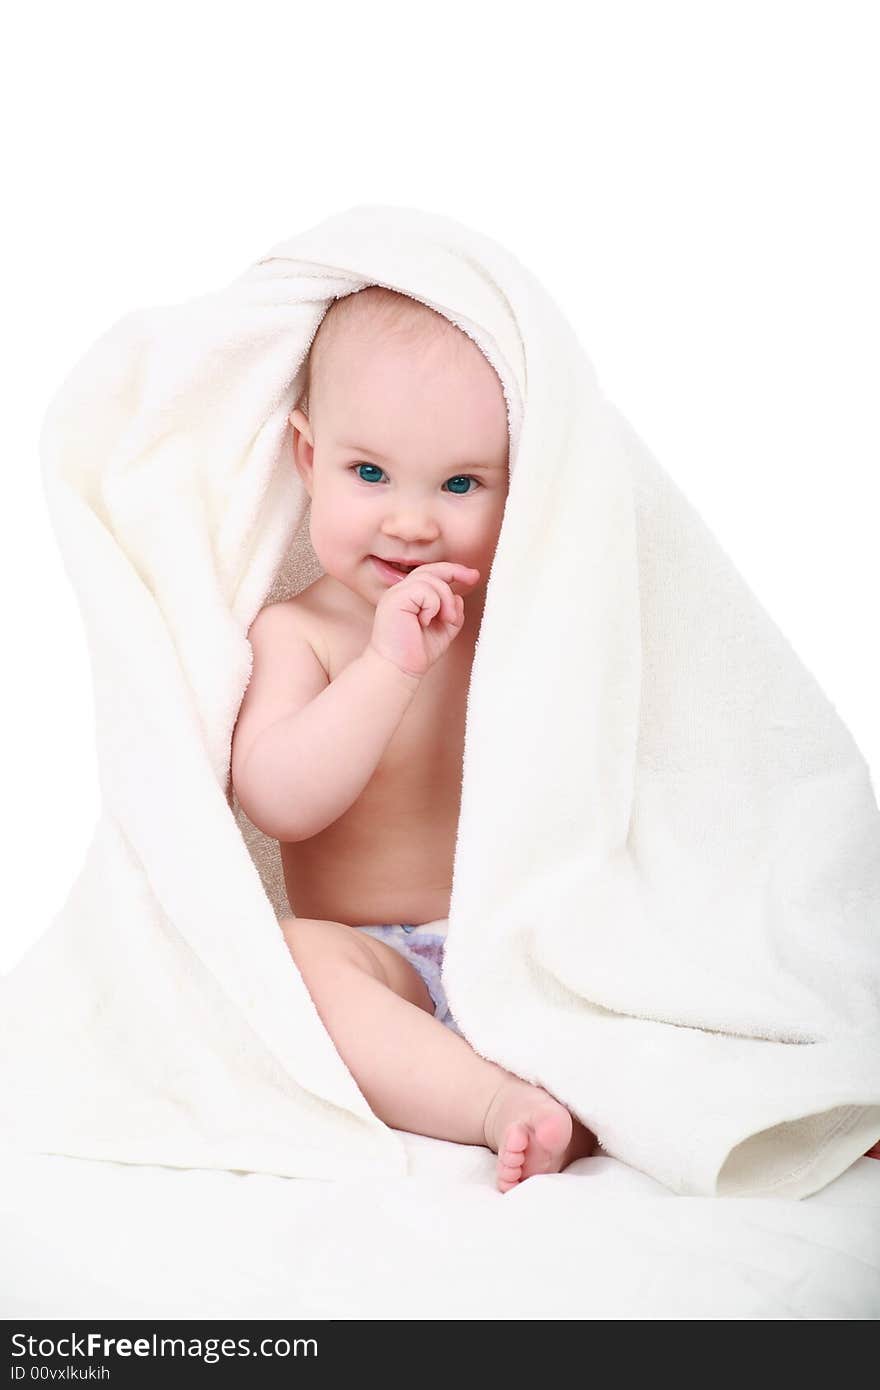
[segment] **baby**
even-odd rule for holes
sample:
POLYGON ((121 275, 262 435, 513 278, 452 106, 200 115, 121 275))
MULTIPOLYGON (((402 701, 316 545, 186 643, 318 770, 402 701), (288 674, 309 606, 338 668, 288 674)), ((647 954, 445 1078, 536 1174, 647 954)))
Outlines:
POLYGON ((232 780, 239 803, 256 827, 279 841, 288 898, 295 915, 279 925, 320 1016, 373 1112, 393 1128, 462 1143, 485 1145, 498 1155, 497 1186, 504 1193, 535 1173, 557 1172, 594 1149, 595 1137, 552 1096, 473 1052, 448 1010, 439 977, 459 814, 467 692, 489 574, 503 518, 508 488, 508 427, 502 383, 478 347, 445 317, 405 295, 372 285, 333 304, 324 317, 310 351, 305 389, 291 416, 294 462, 311 499, 310 538, 325 575, 294 598, 265 606, 249 629, 254 666, 232 739, 232 780))

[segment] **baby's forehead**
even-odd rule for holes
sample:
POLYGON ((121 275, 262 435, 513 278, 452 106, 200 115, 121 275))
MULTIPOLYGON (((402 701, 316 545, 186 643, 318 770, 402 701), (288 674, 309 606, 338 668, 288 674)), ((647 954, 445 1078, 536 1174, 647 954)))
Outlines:
POLYGON ((372 286, 336 301, 330 308, 321 324, 312 348, 326 355, 335 348, 343 348, 348 353, 361 351, 372 356, 381 354, 393 361, 408 352, 436 347, 462 352, 471 342, 455 324, 437 311, 406 295, 377 286, 372 286))
POLYGON ((356 430, 389 438, 402 428, 413 429, 420 410, 425 418, 448 423, 453 433, 458 431, 494 455, 508 447, 507 413, 501 382, 493 366, 475 341, 438 311, 399 293, 369 287, 334 303, 327 313, 312 348, 319 347, 319 368, 310 370, 311 381, 321 383, 313 395, 321 395, 329 407, 328 424, 352 426, 356 433, 343 431, 347 443, 368 444, 356 430), (321 346, 319 339, 326 325, 330 330, 321 346))

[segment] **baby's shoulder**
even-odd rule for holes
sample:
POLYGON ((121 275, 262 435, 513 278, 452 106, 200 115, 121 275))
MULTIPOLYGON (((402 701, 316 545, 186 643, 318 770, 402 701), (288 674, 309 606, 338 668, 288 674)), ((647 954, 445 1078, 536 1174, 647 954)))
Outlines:
POLYGON ((265 604, 258 614, 255 623, 259 622, 262 634, 267 644, 283 643, 287 634, 294 633, 307 641, 329 676, 329 655, 326 604, 317 590, 322 580, 318 580, 299 594, 265 604))

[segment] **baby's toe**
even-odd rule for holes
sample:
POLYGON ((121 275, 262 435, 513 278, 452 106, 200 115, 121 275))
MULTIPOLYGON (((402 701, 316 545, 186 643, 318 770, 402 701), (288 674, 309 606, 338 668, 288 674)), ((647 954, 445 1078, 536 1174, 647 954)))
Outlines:
POLYGON ((497 1184, 501 1191, 506 1191, 519 1184, 522 1178, 523 1164, 519 1162, 508 1163, 499 1161, 496 1172, 497 1184))
POLYGON ((497 1186, 502 1193, 518 1185, 521 1180, 529 1138, 526 1126, 520 1123, 514 1123, 509 1126, 498 1154, 497 1175, 497 1186))
POLYGON ((526 1124, 519 1122, 515 1122, 510 1125, 505 1133, 502 1145, 499 1151, 499 1159, 522 1163, 526 1151, 528 1147, 530 1137, 526 1124))
POLYGON ((518 1177, 521 1173, 523 1165, 523 1161, 522 1157, 513 1156, 499 1157, 497 1168, 498 1174, 507 1177, 518 1177))

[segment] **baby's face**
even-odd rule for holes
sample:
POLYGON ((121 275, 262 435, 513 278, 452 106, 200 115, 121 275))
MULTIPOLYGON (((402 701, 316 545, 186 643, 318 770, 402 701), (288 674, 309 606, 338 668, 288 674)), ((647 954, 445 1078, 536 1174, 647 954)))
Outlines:
POLYGON ((481 578, 466 600, 466 614, 481 613, 489 572, 501 526, 508 489, 508 431, 506 406, 500 380, 478 347, 463 334, 454 343, 445 338, 414 346, 384 333, 364 343, 361 334, 342 333, 322 364, 320 387, 308 419, 299 409, 293 413, 295 463, 311 498, 310 540, 323 569, 374 607, 389 586, 371 557, 423 564, 444 560, 478 568, 481 578))

